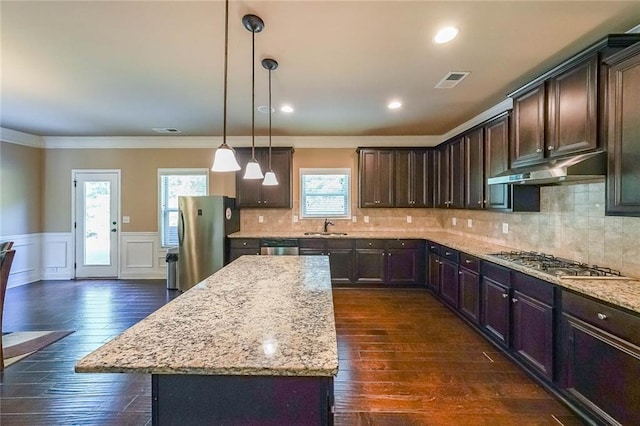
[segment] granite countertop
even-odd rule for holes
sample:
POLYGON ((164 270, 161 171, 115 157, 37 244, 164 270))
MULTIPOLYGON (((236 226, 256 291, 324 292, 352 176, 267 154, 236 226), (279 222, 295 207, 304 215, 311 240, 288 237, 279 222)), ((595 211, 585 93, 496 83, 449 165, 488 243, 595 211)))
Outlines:
POLYGON ((381 232, 369 231, 358 231, 350 232, 346 235, 331 235, 323 236, 305 235, 301 232, 237 232, 228 237, 233 238, 264 238, 268 237, 277 238, 342 238, 419 239, 424 239, 432 241, 494 263, 519 271, 562 287, 626 309, 636 313, 640 315, 640 282, 637 278, 619 279, 580 279, 560 278, 489 255, 497 252, 515 250, 512 248, 439 230, 427 230, 425 231, 385 231, 381 232))
POLYGON ((228 375, 319 376, 335 376, 338 370, 337 342, 328 257, 322 256, 243 256, 225 267, 82 359, 75 366, 75 372, 228 375))

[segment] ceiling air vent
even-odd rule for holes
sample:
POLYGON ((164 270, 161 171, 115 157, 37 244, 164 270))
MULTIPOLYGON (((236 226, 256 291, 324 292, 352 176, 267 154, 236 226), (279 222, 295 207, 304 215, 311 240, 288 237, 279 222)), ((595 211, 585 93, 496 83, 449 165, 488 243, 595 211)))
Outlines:
POLYGON ((174 134, 181 133, 181 131, 175 128, 152 128, 153 131, 157 133, 166 134, 174 134))
POLYGON ((449 89, 454 87, 470 74, 470 72, 450 72, 434 87, 436 88, 449 89))

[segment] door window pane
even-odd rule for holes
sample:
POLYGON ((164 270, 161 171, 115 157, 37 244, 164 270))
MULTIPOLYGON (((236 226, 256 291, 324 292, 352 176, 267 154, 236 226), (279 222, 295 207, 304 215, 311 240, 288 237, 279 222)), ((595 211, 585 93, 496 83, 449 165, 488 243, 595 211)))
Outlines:
POLYGON ((84 193, 85 215, 84 222, 85 226, 84 235, 84 265, 111 265, 110 252, 111 247, 110 242, 111 225, 110 222, 111 218, 110 209, 110 193, 111 189, 109 181, 93 181, 84 183, 84 193))

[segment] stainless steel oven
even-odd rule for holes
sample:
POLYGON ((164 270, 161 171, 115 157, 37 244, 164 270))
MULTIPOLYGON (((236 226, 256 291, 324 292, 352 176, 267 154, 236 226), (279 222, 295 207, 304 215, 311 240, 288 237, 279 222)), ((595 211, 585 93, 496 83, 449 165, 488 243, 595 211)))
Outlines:
POLYGON ((297 256, 299 254, 298 239, 281 238, 283 239, 275 238, 271 238, 267 239, 261 239, 260 255, 293 255, 297 256))

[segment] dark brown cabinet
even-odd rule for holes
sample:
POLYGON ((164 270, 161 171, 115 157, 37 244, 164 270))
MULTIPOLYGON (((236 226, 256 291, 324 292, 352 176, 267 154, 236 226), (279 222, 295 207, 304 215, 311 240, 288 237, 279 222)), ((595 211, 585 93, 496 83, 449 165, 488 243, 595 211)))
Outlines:
POLYGON ((390 149, 372 149, 364 148, 359 150, 359 205, 361 208, 380 207, 393 207, 394 201, 393 193, 394 189, 394 151, 390 149))
POLYGON ((397 149, 395 152, 395 176, 394 207, 433 207, 432 151, 425 149, 397 149))
POLYGON ((531 368, 538 373, 550 380, 553 380, 553 335, 554 325, 553 321, 555 300, 553 285, 544 282, 524 274, 512 272, 511 283, 513 287, 512 304, 512 349, 518 357, 531 368))
POLYGON ((435 206, 441 208, 464 208, 465 183, 464 162, 465 161, 464 152, 465 145, 464 141, 464 137, 460 137, 439 147, 434 153, 434 168, 436 188, 434 188, 435 206))
POLYGON ((316 238, 314 239, 299 239, 299 255, 325 255, 329 256, 331 279, 333 285, 349 285, 353 283, 355 255, 354 248, 354 240, 350 239, 316 238))
POLYGON ((428 243, 428 249, 429 253, 428 257, 429 265, 428 280, 427 285, 447 303, 456 309, 458 308, 459 292, 458 265, 458 251, 433 243, 428 243))
POLYGON ((506 210, 512 207, 511 200, 511 194, 514 185, 503 184, 489 185, 486 183, 486 179, 497 175, 509 169, 509 127, 510 117, 507 115, 491 121, 484 126, 484 180, 483 178, 484 191, 483 206, 488 209, 506 210))
MULTIPOLYGON (((236 172, 236 203, 239 208, 292 208, 292 183, 291 179, 292 169, 292 148, 279 148, 272 148, 272 168, 278 180, 278 186, 264 186, 261 179, 257 180, 246 180, 242 178, 246 165, 251 159, 251 148, 237 148, 236 153, 237 159, 241 167, 240 171, 236 172)), ((256 159, 260 164, 264 174, 269 168, 269 157, 267 148, 256 148, 256 159)))
POLYGON ((451 150, 449 145, 441 145, 434 152, 434 180, 435 184, 434 193, 434 201, 435 207, 442 208, 448 208, 450 204, 451 194, 451 187, 450 183, 451 177, 451 150))
POLYGON ((474 323, 479 325, 480 319, 480 277, 479 273, 480 263, 479 259, 464 253, 460 253, 460 261, 458 269, 459 281, 459 312, 474 323))
POLYGON ((423 240, 373 240, 356 240, 355 257, 355 273, 354 282, 358 284, 384 284, 396 286, 416 286, 423 285, 425 280, 424 273, 425 269, 424 260, 425 253, 423 240))
POLYGON ((465 209, 483 209, 485 201, 485 169, 484 165, 485 151, 484 135, 485 131, 482 126, 464 135, 465 173, 466 180, 465 185, 465 209))
POLYGON ((513 167, 536 162, 542 160, 544 156, 545 114, 545 84, 541 84, 513 98, 513 130, 511 151, 512 151, 511 163, 513 167))
POLYGON ((481 290, 482 298, 482 305, 481 326, 484 332, 490 337, 505 347, 508 347, 510 343, 510 324, 511 320, 510 309, 510 270, 501 266, 486 262, 482 262, 482 269, 481 290))
POLYGON ((241 256, 246 255, 260 255, 260 239, 242 238, 232 238, 228 240, 230 249, 229 254, 229 263, 241 256))
POLYGON ((640 375, 640 318, 604 304, 563 290, 562 297, 562 368, 561 386, 571 400, 589 412, 603 424, 614 424, 635 425, 640 424, 640 387, 637 380, 640 375))
POLYGON ((440 255, 439 257, 440 246, 437 244, 431 242, 427 242, 427 248, 428 254, 427 263, 428 261, 427 286, 436 294, 440 295, 440 255))
POLYGON ((607 197, 606 215, 640 216, 640 60, 640 43, 611 57, 607 62, 609 66, 608 75, 608 134, 607 138, 608 150, 608 171, 606 187, 607 197))

